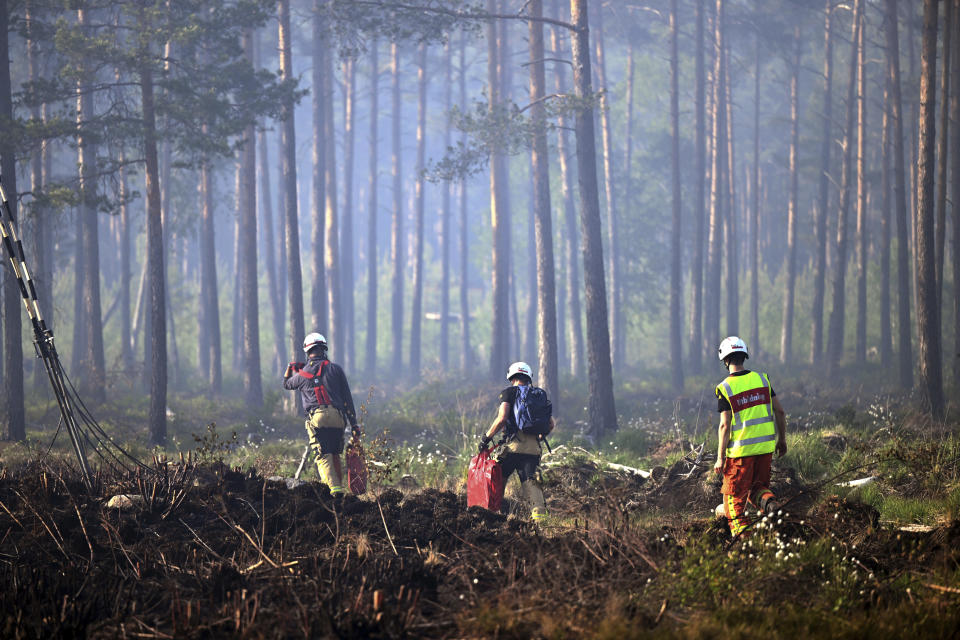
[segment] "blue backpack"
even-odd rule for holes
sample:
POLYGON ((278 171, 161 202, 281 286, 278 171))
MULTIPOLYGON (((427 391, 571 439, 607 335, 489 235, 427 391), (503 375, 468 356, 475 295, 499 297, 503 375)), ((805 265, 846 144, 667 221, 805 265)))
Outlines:
POLYGON ((518 431, 536 436, 549 434, 552 412, 552 405, 545 391, 541 388, 530 385, 518 385, 516 395, 513 406, 514 420, 518 431))

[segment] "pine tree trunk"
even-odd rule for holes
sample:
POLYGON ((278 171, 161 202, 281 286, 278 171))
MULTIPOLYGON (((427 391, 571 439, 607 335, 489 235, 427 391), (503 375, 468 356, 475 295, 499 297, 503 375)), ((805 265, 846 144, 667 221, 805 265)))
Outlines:
POLYGON ((725 131, 725 173, 723 177, 724 193, 723 201, 726 214, 725 217, 724 234, 728 239, 725 243, 727 258, 726 265, 729 276, 726 280, 727 300, 725 307, 727 332, 739 336, 739 314, 740 302, 739 295, 739 237, 737 216, 735 180, 736 171, 732 100, 729 66, 729 51, 724 56, 723 70, 724 78, 724 99, 723 103, 725 131))
MULTIPOLYGON (((633 199, 632 166, 632 154, 634 126, 634 105, 635 61, 634 40, 631 38, 628 44, 626 76, 626 123, 624 135, 625 157, 623 167, 623 193, 622 208, 629 210, 633 199)), ((616 356, 622 364, 626 364, 626 311, 624 307, 626 295, 622 283, 619 288, 619 297, 621 308, 620 314, 622 329, 619 334, 619 341, 615 346, 616 356)), ((622 282, 623 258, 617 261, 621 269, 620 278, 622 282)), ((682 318, 677 322, 682 334, 682 318)), ((678 307, 682 307, 682 299, 678 303, 678 307)), ((618 254, 623 252, 618 245, 618 254)), ((682 297, 682 275, 680 284, 682 297)), ((682 336, 680 353, 682 358, 682 336)))
MULTIPOLYGON (((583 343, 582 310, 580 300, 580 270, 578 261, 579 247, 579 239, 576 227, 576 214, 574 202, 573 171, 570 166, 569 135, 570 121, 565 115, 559 115, 558 120, 558 147, 557 152, 560 169, 561 197, 563 201, 564 229, 564 256, 569 319, 568 326, 568 351, 564 354, 569 364, 568 373, 574 377, 581 376, 584 370, 583 363, 584 348, 583 343)), ((555 90, 558 95, 565 95, 568 91, 564 68, 557 63, 555 77, 555 90)), ((551 31, 551 50, 553 57, 559 58, 561 53, 557 28, 551 31)))
POLYGON ((843 352, 845 313, 845 286, 848 256, 848 217, 853 181, 851 174, 854 170, 852 156, 857 79, 859 40, 861 25, 862 0, 855 0, 854 9, 852 45, 846 112, 846 126, 844 136, 840 191, 840 202, 838 214, 836 245, 832 283, 832 309, 830 314, 827 347, 827 370, 831 375, 839 364, 843 352))
MULTIPOLYGON (((33 268, 32 275, 41 304, 49 294, 46 290, 47 275, 44 271, 48 250, 50 221, 43 205, 35 201, 30 213, 32 219, 31 232, 28 237, 32 237, 29 247, 33 268)), ((32 10, 32 3, 28 1, 24 7, 27 32, 27 47, 28 75, 31 82, 39 80, 41 75, 37 58, 37 32, 32 10)), ((35 194, 41 193, 44 187, 44 154, 48 141, 43 140, 30 151, 30 189, 35 194)), ((46 384, 46 370, 40 363, 33 360, 34 389, 43 388, 46 384)), ((31 108, 31 117, 37 122, 45 122, 45 105, 34 104, 31 108)), ((50 328, 52 316, 41 310, 42 315, 50 328)), ((0 370, 2 370, 2 360, 0 360, 0 370)))
POLYGON ((857 241, 857 315, 855 357, 858 365, 866 364, 867 284, 867 258, 868 232, 866 224, 867 206, 867 185, 865 149, 866 141, 866 77, 864 35, 865 29, 861 26, 859 35, 857 64, 859 76, 857 98, 857 219, 856 227, 857 241))
POLYGON ((697 374, 701 371, 704 352, 703 343, 704 243, 706 232, 705 189, 706 158, 705 103, 704 20, 705 7, 704 0, 696 0, 695 63, 695 154, 694 167, 695 179, 693 213, 694 219, 690 314, 689 319, 689 332, 688 355, 691 373, 697 374))
POLYGON ((936 195, 936 227, 935 231, 936 249, 936 292, 938 301, 937 314, 942 319, 943 272, 945 261, 946 219, 948 175, 948 160, 954 154, 950 154, 948 145, 950 129, 949 102, 951 87, 950 79, 952 68, 951 49, 955 45, 952 41, 953 21, 957 19, 954 14, 952 0, 944 0, 944 27, 942 41, 942 62, 940 88, 941 116, 939 135, 939 148, 937 156, 936 195))
POLYGON ((403 193, 401 166, 402 157, 401 140, 402 109, 400 87, 399 52, 397 42, 391 43, 392 102, 392 160, 393 202, 391 226, 391 320, 392 348, 391 371, 400 372, 402 365, 404 267, 405 265, 403 193))
POLYGON ((355 62, 354 58, 348 58, 343 63, 344 77, 344 155, 343 159, 344 175, 344 188, 343 205, 340 212, 340 291, 342 320, 341 325, 341 332, 344 342, 341 348, 343 366, 356 369, 355 350, 355 335, 354 262, 355 250, 353 221, 354 217, 353 179, 354 175, 356 111, 356 85, 355 62))
POLYGON ((904 164, 904 144, 900 74, 898 27, 897 0, 886 0, 886 22, 885 27, 888 71, 891 91, 889 108, 892 127, 894 180, 893 181, 898 250, 897 261, 898 283, 898 331, 899 377, 901 389, 910 389, 913 385, 913 369, 910 318, 910 276, 908 255, 909 235, 907 222, 906 181, 906 170, 904 164))
POLYGON ((812 324, 812 335, 810 361, 815 367, 822 363, 823 349, 823 329, 826 270, 827 226, 829 207, 829 182, 833 141, 832 132, 833 108, 833 0, 826 0, 824 34, 824 70, 823 74, 824 90, 823 125, 821 143, 819 185, 817 205, 814 209, 814 226, 815 242, 813 302, 811 306, 812 324))
POLYGON ((211 394, 219 394, 222 386, 221 332, 215 237, 215 211, 212 170, 208 161, 201 165, 201 211, 200 244, 201 273, 200 288, 201 322, 206 336, 202 342, 206 353, 199 359, 201 375, 206 379, 211 394))
POLYGON ((787 229, 787 254, 785 258, 786 288, 785 286, 780 353, 780 361, 786 363, 793 359, 793 323, 795 296, 797 249, 798 183, 798 161, 797 157, 799 141, 798 82, 801 46, 799 25, 794 26, 794 54, 791 66, 790 91, 791 137, 789 152, 789 178, 790 182, 789 193, 787 229))
POLYGON ((760 186, 760 129, 759 124, 760 100, 761 52, 759 33, 756 41, 754 113, 754 139, 751 196, 750 227, 749 235, 750 249, 749 255, 750 265, 750 344, 755 351, 760 352, 759 309, 759 250, 760 186))
POLYGON ((920 112, 918 144, 917 201, 917 240, 916 263, 918 282, 918 299, 917 318, 919 345, 918 364, 920 393, 925 407, 937 419, 942 418, 946 409, 943 389, 940 320, 937 291, 934 222, 935 215, 934 188, 936 129, 935 114, 938 0, 924 0, 924 16, 922 42, 920 112))
POLYGON ((670 309, 670 367, 673 388, 677 391, 682 391, 684 382, 682 364, 682 318, 681 313, 682 277, 681 271, 682 245, 681 239, 682 227, 680 156, 679 108, 678 4, 677 0, 671 0, 670 9, 670 107, 671 133, 672 215, 671 246, 671 284, 669 305, 670 309))
MULTIPOLYGON (((2 290, 3 296, 3 376, 2 381, 4 390, 0 418, 0 437, 13 441, 23 441, 25 437, 25 421, 21 305, 20 290, 12 270, 4 268, 0 278, 4 279, 2 290)), ((8 2, 0 3, 0 124, 0 131, 6 128, 5 123, 12 122, 13 114, 9 43, 10 17, 8 13, 8 2)), ((11 147, 5 145, 0 151, 0 173, 14 219, 17 215, 17 188, 15 156, 11 147)), ((9 139, 5 132, 4 139, 9 139)))
POLYGON ((618 211, 614 184, 609 99, 608 93, 610 89, 606 77, 605 55, 602 4, 598 4, 595 14, 597 19, 595 42, 597 65, 597 79, 601 93, 600 106, 601 135, 603 154, 604 184, 606 203, 607 237, 609 254, 608 259, 609 289, 608 294, 611 319, 610 323, 612 366, 615 371, 620 369, 623 364, 620 351, 622 329, 619 252, 619 238, 618 211))
POLYGON ((892 152, 891 135, 891 120, 889 116, 889 78, 886 78, 883 102, 881 144, 881 245, 880 250, 881 276, 880 317, 880 364, 886 368, 892 363, 893 358, 891 320, 892 303, 891 296, 891 240, 892 218, 891 187, 891 161, 890 156, 892 152))
POLYGON ((134 365, 134 358, 132 346, 131 315, 131 297, 130 293, 131 279, 131 243, 129 205, 127 199, 129 195, 126 174, 124 166, 125 157, 122 151, 119 156, 120 166, 119 172, 120 222, 120 240, 119 244, 120 260, 120 318, 121 332, 120 359, 122 368, 126 371, 130 371, 134 365))
POLYGON ((955 151, 951 164, 952 228, 952 255, 954 294, 953 302, 954 322, 954 346, 953 369, 954 387, 960 387, 960 0, 952 0, 954 5, 953 10, 953 39, 951 69, 952 78, 950 83, 952 90, 949 108, 953 124, 950 130, 951 148, 955 151))
MULTIPOLYGON (((508 188, 505 169, 506 159, 500 151, 493 151, 490 158, 490 185, 492 244, 493 260, 491 338, 489 356, 489 375, 494 379, 500 379, 509 364, 510 352, 510 266, 508 254, 510 225, 505 197, 508 188)), ((492 115, 502 107, 498 63, 497 21, 490 20, 486 27, 488 46, 487 74, 490 110, 492 115)), ((487 0, 487 13, 496 13, 497 0, 487 0)))
MULTIPOLYGON (((465 178, 460 184, 460 236, 459 240, 460 266, 460 282, 459 301, 461 320, 461 349, 460 369, 465 372, 469 370, 473 363, 470 338, 469 293, 469 236, 470 232, 468 214, 468 182, 465 178)), ((463 34, 460 42, 459 63, 459 101, 461 108, 465 109, 467 105, 466 82, 467 69, 466 54, 466 47, 467 35, 463 34)), ((461 142, 466 145, 467 133, 462 133, 461 142)))
POLYGON ((277 237, 274 228, 273 197, 272 192, 270 162, 266 134, 262 129, 258 134, 258 145, 261 213, 260 224, 264 239, 263 243, 267 275, 267 279, 275 352, 272 364, 274 370, 279 371, 285 367, 284 358, 286 351, 283 341, 284 309, 282 294, 278 280, 277 237))
POLYGON ((725 6, 724 0, 717 0, 714 30, 715 35, 714 42, 715 50, 713 96, 712 103, 713 108, 711 145, 710 196, 707 275, 704 311, 704 343, 699 348, 706 353, 710 352, 710 345, 718 344, 721 338, 720 331, 722 252, 722 228, 723 186, 725 147, 725 117, 724 100, 725 92, 723 68, 723 61, 725 48, 723 31, 725 6))
POLYGON ((419 378, 421 367, 421 351, 424 254, 424 213, 425 201, 423 172, 425 164, 426 140, 425 136, 427 108, 426 44, 421 43, 418 48, 418 110, 416 139, 417 143, 416 160, 416 175, 414 200, 414 241, 413 254, 414 264, 410 340, 410 364, 409 371, 415 379, 419 378))
MULTIPOLYGON (((441 367, 446 372, 449 368, 450 271, 451 249, 451 185, 449 181, 445 181, 442 186, 441 219, 441 281, 440 294, 441 298, 440 341, 439 351, 441 367)), ((445 113, 449 114, 452 108, 452 46, 448 40, 444 48, 444 79, 445 113)), ((444 148, 450 148, 452 141, 452 123, 448 115, 445 122, 444 135, 444 148)))
MULTIPOLYGON (((240 226, 241 232, 239 270, 239 276, 243 307, 241 313, 244 340, 241 346, 243 357, 242 381, 245 406, 254 409, 261 407, 263 403, 260 354, 258 280, 257 231, 256 140, 254 126, 250 125, 244 131, 241 142, 242 205, 240 209, 240 226)), ((248 31, 243 35, 243 47, 247 58, 252 61, 253 53, 252 32, 248 31)))
POLYGON ((154 104, 154 93, 152 69, 146 64, 140 74, 144 128, 145 169, 147 208, 146 232, 147 236, 148 312, 150 319, 150 333, 147 339, 151 346, 149 367, 150 375, 150 404, 148 414, 148 421, 151 444, 165 445, 167 432, 166 422, 167 368, 164 260, 162 215, 154 104))
MULTIPOLYGON (((281 119, 281 148, 283 185, 282 190, 283 212, 285 223, 286 274, 290 308, 290 327, 291 353, 299 355, 302 351, 302 341, 304 337, 304 316, 302 286, 302 278, 298 224, 296 149, 294 118, 294 106, 291 100, 284 103, 281 119)), ((278 43, 280 54, 281 79, 286 80, 293 78, 291 48, 290 11, 289 0, 278 0, 279 23, 278 28, 278 43)), ((301 408, 301 401, 298 394, 294 394, 297 413, 301 408)))
MULTIPOLYGON (((585 106, 576 111, 575 124, 580 204, 580 228, 583 239, 583 252, 587 327, 588 381, 588 413, 590 433, 596 438, 617 429, 617 418, 614 400, 604 273, 593 107, 585 106)), ((587 0, 571 0, 571 21, 577 28, 573 37, 572 55, 575 95, 583 101, 592 94, 587 0)))
POLYGON ((542 0, 531 0, 528 10, 532 19, 529 23, 530 61, 530 88, 531 118, 535 126, 531 156, 533 183, 533 196, 537 263, 536 267, 537 315, 539 368, 538 384, 549 393, 556 411, 561 402, 558 369, 555 281, 549 164, 546 125, 546 111, 543 101, 545 94, 545 83, 543 23, 535 21, 543 14, 542 0))
POLYGON ((366 325, 365 368, 368 376, 375 375, 377 360, 377 340, 378 270, 379 258, 377 230, 379 213, 378 208, 378 158, 379 72, 378 43, 375 38, 370 44, 370 62, 371 66, 370 85, 370 125, 368 158, 369 164, 369 191, 367 245, 367 312, 366 325))
MULTIPOLYGON (((325 155, 324 177, 325 239, 324 264, 326 276, 326 287, 328 318, 327 331, 324 335, 335 343, 339 353, 343 356, 344 346, 343 306, 341 294, 340 225, 337 192, 337 163, 333 100, 333 79, 334 75, 333 54, 328 36, 325 31, 325 45, 328 49, 327 54, 323 56, 323 68, 321 93, 323 100, 323 143, 325 155)), ((345 358, 340 357, 341 363, 346 364, 345 358)))
POLYGON ((326 108, 331 101, 326 98, 324 75, 328 73, 328 44, 323 36, 323 0, 313 0, 312 45, 312 126, 313 130, 312 149, 312 219, 310 256, 311 266, 310 331, 319 331, 329 338, 331 331, 327 292, 329 274, 325 273, 325 244, 327 186, 326 175, 327 150, 325 136, 326 108))

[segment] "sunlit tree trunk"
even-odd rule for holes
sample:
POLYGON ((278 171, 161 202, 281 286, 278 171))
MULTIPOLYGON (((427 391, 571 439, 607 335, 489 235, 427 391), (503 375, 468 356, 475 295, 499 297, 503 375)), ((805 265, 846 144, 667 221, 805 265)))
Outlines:
POLYGON ((419 377, 421 366, 421 352, 424 255, 424 215, 425 199, 424 188, 425 184, 423 173, 425 164, 426 142, 427 91, 426 44, 420 43, 418 50, 418 99, 416 170, 414 201, 414 245, 413 249, 414 269, 412 284, 412 302, 410 340, 410 372, 415 378, 419 377))
POLYGON ((603 10, 602 3, 597 5, 595 14, 597 19, 595 42, 597 65, 597 79, 601 89, 600 112, 601 136, 603 153, 604 185, 606 204, 607 237, 609 254, 608 258, 610 323, 612 366, 614 370, 619 370, 623 364, 620 350, 622 329, 619 251, 619 235, 618 212, 613 174, 613 165, 609 97, 610 88, 606 76, 604 34, 602 18, 603 10))
POLYGON ((121 329, 120 360, 122 368, 126 371, 132 370, 134 363, 131 336, 131 298, 130 294, 131 278, 131 252, 130 219, 129 205, 127 201, 129 194, 126 173, 124 166, 125 156, 121 151, 119 158, 120 165, 118 181, 120 190, 119 195, 121 203, 119 216, 120 232, 119 250, 120 254, 120 325, 121 329))
POLYGON ((862 365, 866 363, 867 284, 867 262, 868 234, 866 218, 867 212, 867 187, 866 164, 866 76, 864 34, 865 29, 861 25, 858 46, 858 59, 859 77, 857 95, 857 212, 856 228, 857 248, 857 315, 855 356, 857 364, 862 365))
POLYGON ((794 54, 791 66, 790 89, 790 104, 791 134, 788 165, 790 185, 789 192, 787 226, 787 254, 785 258, 786 287, 784 293, 784 298, 780 352, 781 363, 791 361, 793 357, 793 323, 795 296, 797 249, 798 183, 799 110, 798 81, 800 68, 801 38, 799 25, 794 25, 794 54))
POLYGON ((692 247, 690 292, 691 296, 689 319, 688 355, 691 373, 696 374, 701 371, 703 355, 703 306, 704 240, 706 236, 705 183, 706 166, 705 95, 704 29, 705 11, 704 0, 696 0, 695 55, 695 73, 694 126, 695 130, 694 171, 693 238, 692 247))
POLYGON ((265 259, 267 274, 268 293, 274 338, 274 351, 273 368, 277 371, 284 369, 284 358, 286 351, 283 340, 284 312, 282 293, 279 283, 276 238, 280 235, 274 231, 274 219, 270 164, 266 133, 261 130, 258 134, 258 145, 261 213, 260 222, 264 237, 265 259))
MULTIPOLYGON (((258 280, 257 237, 256 144, 254 127, 251 123, 244 131, 241 142, 242 205, 240 209, 241 218, 240 267, 240 283, 243 307, 241 313, 244 340, 241 346, 243 357, 242 381, 245 404, 248 408, 258 408, 264 403, 261 382, 261 361, 260 357, 258 280)), ((246 57, 252 61, 253 51, 252 32, 247 31, 243 37, 243 45, 246 57)))
POLYGON ((340 262, 341 266, 340 289, 342 322, 341 330, 345 343, 341 348, 345 365, 356 369, 355 350, 355 301, 353 292, 355 279, 354 270, 354 200, 353 187, 355 144, 356 106, 356 78, 354 58, 349 58, 343 62, 344 80, 344 154, 343 158, 344 178, 344 188, 343 205, 340 212, 340 262))
POLYGON ((846 125, 844 136, 840 191, 840 203, 838 212, 836 244, 832 283, 832 309, 830 314, 827 347, 827 370, 833 372, 839 364, 843 352, 845 312, 845 287, 847 266, 848 238, 848 217, 853 181, 852 175, 853 169, 852 155, 857 78, 859 42, 861 23, 862 0, 855 0, 852 30, 850 68, 846 112, 846 125))
MULTIPOLYGON (((633 178, 632 180, 634 117, 635 50, 634 40, 631 36, 628 45, 626 72, 626 121, 624 137, 623 192, 622 208, 626 211, 630 209, 633 198, 633 178)), ((619 343, 614 346, 619 352, 618 356, 622 364, 626 364, 626 316, 624 287, 620 285, 619 290, 619 297, 621 308, 622 330, 619 334, 619 343)), ((619 261, 621 272, 621 281, 623 280, 622 271, 625 265, 622 257, 619 261)), ((678 323, 682 333, 682 319, 678 323)), ((623 252, 618 245, 618 254, 623 252)), ((682 278, 680 285, 682 297, 682 278)), ((677 304, 682 307, 682 300, 677 304)))
MULTIPOLYGON (((492 329, 489 356, 489 374, 494 379, 500 379, 509 363, 510 354, 510 278, 508 253, 510 225, 507 208, 504 198, 508 186, 505 169, 506 159, 502 152, 494 151, 490 157, 490 179, 491 225, 493 240, 492 314, 491 323, 492 329)), ((487 74, 490 111, 492 115, 501 107, 501 96, 498 63, 497 21, 489 20, 486 27, 488 51, 487 74)), ((497 0, 487 0, 488 13, 497 13, 497 0)))
POLYGON ((888 106, 892 125, 894 181, 893 179, 895 215, 897 224, 898 319, 899 380, 901 388, 908 389, 913 386, 913 369, 910 318, 910 276, 908 255, 909 235, 907 223, 906 180, 906 170, 904 166, 904 142, 902 112, 897 7, 897 0, 886 0, 886 20, 885 25, 888 72, 890 84, 890 102, 888 106))
MULTIPOLYGON (((588 412, 590 433, 595 437, 617 429, 617 418, 614 400, 603 259, 593 108, 588 105, 577 110, 575 115, 580 205, 580 230, 583 238, 584 284, 586 304, 588 372, 588 412)), ((576 27, 572 44, 572 54, 575 95, 582 101, 593 94, 591 79, 587 0, 571 0, 571 21, 576 27)))
MULTIPOLYGON (((561 400, 558 377, 555 279, 549 165, 546 124, 544 53, 543 24, 534 20, 529 22, 530 62, 530 85, 531 117, 535 127, 531 157, 532 164, 534 213, 536 244, 537 310, 539 371, 538 384, 548 391, 556 410, 561 400)), ((543 13, 542 0, 532 0, 528 9, 532 18, 541 18, 543 13)))
POLYGON ((741 244, 738 240, 740 236, 737 218, 736 193, 736 172, 733 106, 729 67, 729 51, 724 56, 724 99, 723 103, 725 132, 725 143, 723 151, 726 155, 725 160, 725 173, 722 177, 725 191, 723 200, 726 213, 724 226, 725 248, 727 256, 726 265, 728 276, 725 282, 727 297, 725 308, 726 320, 726 332, 739 336, 739 312, 741 301, 739 295, 739 248, 741 244))
POLYGON ((916 255, 918 286, 918 299, 917 318, 919 345, 918 363, 919 385, 923 403, 935 418, 941 418, 945 410, 942 376, 940 321, 937 291, 934 228, 934 183, 936 134, 935 112, 938 0, 924 0, 924 16, 922 42, 920 111, 918 145, 917 200, 917 246, 916 255))
POLYGON ((682 244, 681 240, 682 228, 679 115, 679 67, 678 40, 678 0, 671 0, 670 9, 670 103, 671 137, 672 210, 671 253, 670 327, 671 378, 674 389, 678 391, 683 389, 681 300, 682 292, 682 277, 681 272, 682 244))
POLYGON ((325 253, 327 246, 325 242, 327 185, 326 176, 327 149, 325 128, 326 118, 325 109, 333 102, 326 97, 325 75, 330 67, 328 60, 328 44, 324 37, 323 12, 324 0, 313 0, 312 39, 312 55, 313 65, 311 74, 312 122, 313 133, 312 144, 312 201, 310 260, 311 266, 310 331, 319 331, 332 340, 327 291, 329 274, 325 271, 325 253))
POLYGON ((206 354, 201 360, 201 373, 207 381, 212 394, 219 394, 222 386, 221 333, 215 239, 215 213, 212 170, 208 161, 201 163, 201 210, 200 233, 201 272, 200 295, 202 311, 201 320, 206 336, 204 340, 206 354))
MULTIPOLYGON (((960 354, 960 0, 953 0, 953 39, 951 69, 951 82, 952 94, 950 100, 950 116, 953 124, 950 130, 950 144, 955 153, 952 157, 950 178, 952 203, 952 254, 954 297, 953 301, 954 323, 954 350, 960 354)), ((952 357, 954 386, 960 388, 960 356, 952 357)))
MULTIPOLYGON (((441 366, 444 371, 449 369, 450 286, 451 232, 451 218, 452 214, 451 199, 451 184, 448 180, 442 184, 441 221, 441 250, 440 325, 440 340, 439 353, 441 366)), ((452 108, 452 47, 448 40, 444 47, 444 89, 445 113, 449 114, 452 108)), ((448 115, 445 120, 444 135, 444 148, 450 148, 452 141, 452 123, 448 115)))
MULTIPOLYGON (((574 201, 573 171, 570 165, 569 140, 568 131, 570 127, 569 119, 561 114, 558 118, 557 148, 558 162, 560 169, 561 196, 563 204, 565 287, 567 294, 568 309, 560 312, 568 312, 568 350, 564 354, 568 364, 567 371, 570 375, 576 377, 583 373, 583 343, 582 310, 580 300, 580 269, 578 261, 579 241, 576 226, 576 214, 574 201)), ((558 63, 554 63, 556 68, 555 77, 555 90, 558 95, 565 95, 568 90, 565 73, 566 69, 558 63)), ((557 28, 551 31, 551 52, 554 58, 561 58, 561 49, 557 28)))
MULTIPOLYGON (((20 289, 11 269, 4 268, 0 278, 4 279, 3 288, 3 383, 4 389, 0 419, 1 437, 8 440, 21 441, 25 439, 25 415, 23 369, 21 303, 20 289)), ((4 2, 0 4, 0 131, 4 130, 9 122, 13 122, 12 88, 10 72, 9 32, 10 28, 9 3, 4 2)), ((0 172, 13 216, 17 215, 17 189, 15 156, 12 148, 7 144, 0 151, 0 172)))
POLYGON ((823 331, 825 288, 827 233, 827 223, 829 208, 829 194, 830 172, 833 140, 832 136, 833 102, 833 0, 826 0, 824 34, 824 100, 817 205, 814 209, 814 232, 815 236, 814 281, 813 302, 811 306, 812 324, 812 337, 810 355, 810 363, 818 367, 822 363, 823 347, 823 331))
MULTIPOLYGON (((334 52, 330 45, 330 34, 324 30, 324 45, 328 50, 323 57, 322 90, 323 110, 323 144, 325 156, 324 169, 324 202, 325 244, 324 259, 328 322, 325 336, 335 344, 339 354, 343 355, 345 335, 341 286, 340 220, 337 193, 337 153, 333 103, 334 52)), ((346 364, 345 358, 339 358, 346 364)))
MULTIPOLYGON (((297 191, 296 148, 294 117, 294 106, 292 99, 282 104, 280 153, 282 160, 282 196, 285 233, 286 273, 290 310, 290 345, 292 354, 302 354, 302 341, 304 337, 304 317, 299 232, 297 191)), ((289 0, 278 0, 278 43, 280 54, 281 79, 286 80, 293 78, 291 47, 290 12, 289 0)), ((294 394, 297 413, 301 410, 299 394, 294 394)))
MULTIPOLYGON (((469 297, 469 253, 468 182, 465 178, 460 184, 460 236, 459 240, 460 260, 460 282, 459 301, 461 320, 460 368, 466 372, 472 364, 470 337, 469 297)), ((459 101, 461 108, 465 109, 467 104, 466 83, 466 45, 467 37, 465 33, 460 41, 459 64, 459 101)), ((467 134, 463 133, 460 141, 466 145, 467 134)))
POLYGON ((406 257, 404 247, 404 228, 403 193, 401 167, 402 154, 401 145, 401 125, 402 121, 400 83, 399 56, 398 46, 396 42, 391 44, 392 104, 392 160, 393 202, 391 228, 391 313, 392 352, 391 371, 398 372, 402 365, 403 309, 404 267, 406 257))
POLYGON ((370 124, 368 157, 369 165, 369 188, 367 242, 367 308, 365 358, 365 369, 369 377, 375 374, 377 361, 378 271, 379 257, 377 229, 379 213, 378 208, 378 159, 379 72, 378 43, 375 38, 369 45, 371 70, 370 81, 370 124))
POLYGON ((725 115, 724 102, 725 90, 723 69, 725 5, 724 0, 717 0, 714 30, 715 35, 714 40, 715 54, 712 108, 713 108, 711 146, 710 196, 707 275, 704 311, 705 342, 699 348, 709 354, 711 345, 718 344, 722 337, 720 333, 721 292, 722 232, 723 185, 725 148, 725 115))

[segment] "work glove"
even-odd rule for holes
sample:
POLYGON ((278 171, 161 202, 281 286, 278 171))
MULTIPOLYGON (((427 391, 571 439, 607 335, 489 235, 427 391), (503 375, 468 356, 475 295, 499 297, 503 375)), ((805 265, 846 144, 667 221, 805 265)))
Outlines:
POLYGON ((293 365, 289 364, 285 371, 283 375, 283 377, 285 380, 290 378, 292 376, 293 372, 293 365))
POLYGON ((485 434, 481 439, 478 448, 478 453, 481 453, 487 450, 492 439, 485 434))

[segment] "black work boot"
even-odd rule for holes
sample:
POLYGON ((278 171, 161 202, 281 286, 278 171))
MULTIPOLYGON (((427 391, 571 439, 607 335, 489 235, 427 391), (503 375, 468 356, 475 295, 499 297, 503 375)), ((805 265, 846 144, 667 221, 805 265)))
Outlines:
POLYGON ((782 505, 772 494, 760 500, 760 510, 766 515, 774 515, 781 510, 782 505))

